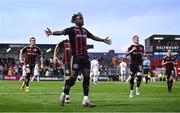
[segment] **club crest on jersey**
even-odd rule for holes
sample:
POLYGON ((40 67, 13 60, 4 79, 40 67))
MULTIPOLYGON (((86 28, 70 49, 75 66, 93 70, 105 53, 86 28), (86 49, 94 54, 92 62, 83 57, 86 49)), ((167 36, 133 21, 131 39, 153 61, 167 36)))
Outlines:
POLYGON ((77 64, 73 64, 73 68, 77 69, 78 67, 79 69, 79 65, 77 64))
POLYGON ((33 49, 33 52, 36 52, 37 50, 38 49, 33 49))

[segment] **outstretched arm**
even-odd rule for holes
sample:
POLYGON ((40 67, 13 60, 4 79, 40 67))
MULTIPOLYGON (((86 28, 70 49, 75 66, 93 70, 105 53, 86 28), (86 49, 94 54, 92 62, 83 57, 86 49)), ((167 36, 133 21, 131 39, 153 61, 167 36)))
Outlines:
POLYGON ((59 52, 59 48, 58 44, 57 44, 54 50, 53 59, 54 62, 58 61, 59 62, 58 54, 59 52))
POLYGON ((100 38, 96 36, 91 35, 91 37, 90 38, 96 41, 104 42, 105 43, 111 45, 112 42, 110 38, 108 37, 107 37, 104 39, 100 38))
POLYGON ((45 33, 47 37, 48 37, 52 35, 64 35, 65 33, 65 31, 64 30, 58 31, 52 31, 48 28, 45 30, 44 31, 45 33))

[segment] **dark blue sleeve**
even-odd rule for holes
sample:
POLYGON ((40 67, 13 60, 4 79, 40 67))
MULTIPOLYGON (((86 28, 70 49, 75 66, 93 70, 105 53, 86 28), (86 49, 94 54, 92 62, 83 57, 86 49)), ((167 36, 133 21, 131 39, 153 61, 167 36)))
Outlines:
POLYGON ((86 29, 87 34, 87 38, 95 38, 94 35, 87 30, 86 29))
POLYGON ((22 47, 22 53, 25 53, 26 51, 27 46, 26 45, 23 49, 22 47))
POLYGON ((144 46, 142 45, 143 50, 142 51, 142 52, 146 52, 144 50, 144 46))
POLYGON ((41 50, 38 46, 37 48, 37 54, 40 55, 41 55, 41 50))
POLYGON ((131 51, 132 47, 132 45, 128 48, 128 52, 131 51))
POLYGON ((64 41, 61 41, 58 45, 59 49, 60 48, 64 46, 64 42, 66 41, 62 40, 64 41))
POLYGON ((63 35, 70 35, 72 32, 72 28, 66 28, 65 30, 64 28, 65 34, 63 35))

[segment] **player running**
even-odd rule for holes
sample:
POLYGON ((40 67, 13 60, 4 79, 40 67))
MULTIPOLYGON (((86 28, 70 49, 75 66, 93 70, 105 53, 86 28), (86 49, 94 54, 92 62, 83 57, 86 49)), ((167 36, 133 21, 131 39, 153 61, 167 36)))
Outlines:
POLYGON ((33 37, 31 37, 30 40, 30 44, 22 49, 21 48, 19 57, 20 63, 25 63, 26 66, 26 75, 25 80, 22 85, 21 88, 21 90, 24 90, 25 88, 25 92, 27 92, 28 94, 29 90, 29 85, 30 77, 32 76, 35 65, 36 60, 40 59, 41 61, 41 68, 43 63, 43 61, 41 52, 40 48, 35 45, 36 43, 36 39, 33 37), (23 60, 23 55, 25 52, 25 62, 23 60), (39 56, 41 58, 36 58, 39 56))
POLYGON ((175 65, 177 65, 176 59, 172 54, 172 50, 168 50, 167 53, 167 55, 163 58, 162 65, 165 66, 166 72, 165 74, 167 75, 167 84, 168 92, 171 93, 172 91, 173 81, 175 77, 175 65))
POLYGON ((130 85, 130 96, 128 97, 133 97, 133 93, 134 81, 135 77, 137 77, 137 84, 136 91, 136 95, 140 95, 140 91, 139 89, 141 82, 143 74, 143 65, 142 67, 144 52, 144 46, 140 44, 139 43, 139 36, 135 35, 133 38, 133 43, 135 44, 133 44, 128 48, 128 52, 126 53, 127 57, 129 54, 131 58, 130 71, 131 71, 130 74, 131 72, 130 85))
POLYGON ((65 87, 60 97, 60 102, 61 106, 64 106, 65 98, 69 89, 74 85, 77 77, 78 72, 81 70, 83 77, 83 87, 84 97, 82 103, 83 106, 90 106, 92 107, 96 105, 91 102, 90 101, 88 97, 89 93, 89 89, 90 71, 90 65, 89 58, 87 52, 87 41, 86 43, 87 38, 90 38, 96 41, 99 41, 104 42, 108 44, 111 44, 111 40, 107 38, 109 38, 109 37, 102 39, 92 34, 86 29, 82 27, 84 24, 84 22, 83 17, 81 13, 77 13, 72 16, 71 22, 76 24, 75 25, 75 26, 70 27, 60 31, 56 31, 52 32, 48 27, 45 31, 45 32, 47 36, 54 35, 68 35, 71 46, 71 75, 70 77, 65 84, 65 87))

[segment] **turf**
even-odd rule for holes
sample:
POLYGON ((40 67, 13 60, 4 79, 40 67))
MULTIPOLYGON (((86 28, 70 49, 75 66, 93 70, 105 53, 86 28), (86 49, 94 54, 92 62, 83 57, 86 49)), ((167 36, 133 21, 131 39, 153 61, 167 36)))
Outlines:
POLYGON ((20 85, 21 87, 22 82, 18 81, 4 81, 0 80, 0 112, 180 112, 180 81, 176 81, 174 84, 172 93, 168 93, 166 87, 166 82, 151 82, 147 84, 142 83, 141 88, 141 96, 134 96, 133 98, 129 98, 129 84, 120 82, 100 82, 96 85, 91 82, 90 89, 90 93, 89 97, 97 106, 92 108, 84 107, 83 108, 81 104, 83 95, 82 91, 82 85, 80 81, 77 81, 75 86, 71 90, 70 94, 71 102, 63 107, 60 106, 58 101, 59 99, 59 94, 61 93, 64 82, 62 81, 50 81, 30 82, 30 92, 26 93, 20 90, 20 85))

